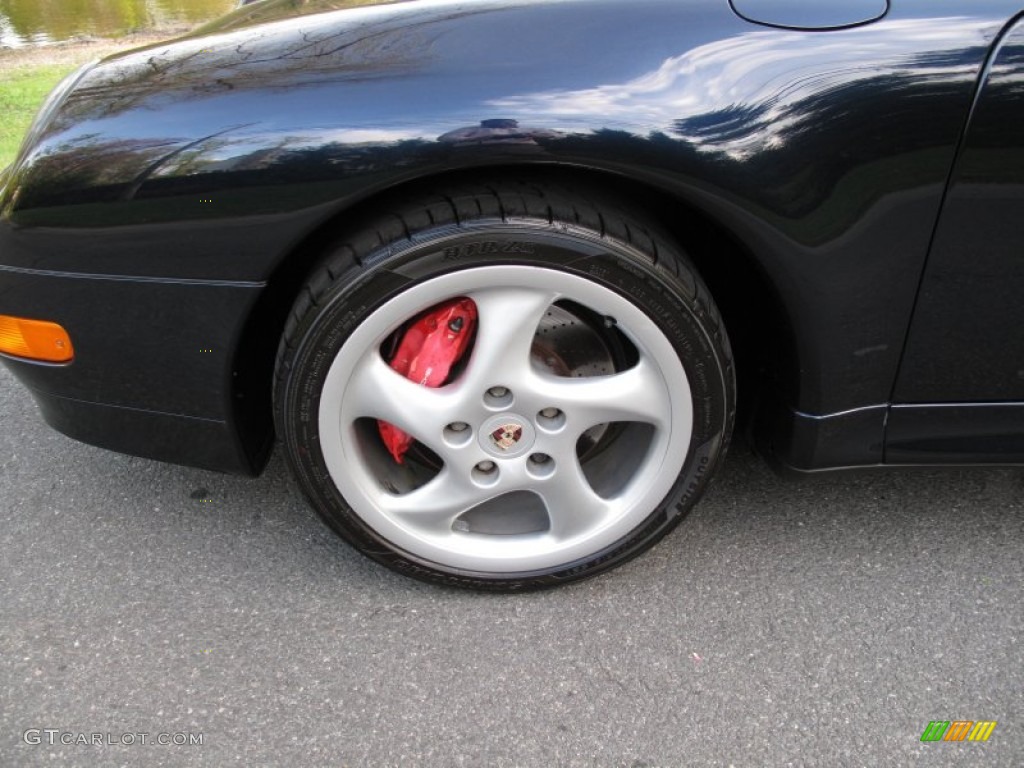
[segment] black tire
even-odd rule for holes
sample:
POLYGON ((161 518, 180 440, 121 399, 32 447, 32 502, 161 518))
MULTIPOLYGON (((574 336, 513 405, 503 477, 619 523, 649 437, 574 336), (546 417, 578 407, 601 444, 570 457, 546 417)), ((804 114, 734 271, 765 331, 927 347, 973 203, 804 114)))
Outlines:
MULTIPOLYGON (((679 247, 617 201, 599 200, 556 185, 504 182, 446 189, 401 203, 336 243, 315 270, 293 307, 278 353, 274 392, 275 422, 292 471, 306 497, 331 528, 360 552, 395 571, 429 582, 480 589, 508 591, 548 587, 596 575, 643 553, 676 526, 697 501, 723 458, 732 429, 735 407, 735 384, 730 347, 719 314, 704 284, 679 247), (689 387, 692 422, 684 453, 666 463, 682 462, 675 480, 657 480, 669 490, 657 502, 629 507, 635 525, 611 543, 588 531, 601 546, 564 562, 546 561, 559 555, 556 545, 522 545, 523 557, 509 562, 545 563, 543 567, 509 571, 509 566, 465 567, 474 555, 433 559, 389 539, 371 524, 374 489, 367 490, 360 515, 339 491, 337 458, 331 475, 322 441, 336 437, 321 435, 321 407, 329 425, 334 417, 324 391, 331 367, 344 348, 346 356, 358 354, 356 338, 380 320, 396 298, 448 281, 507 274, 494 269, 512 265, 538 268, 537 275, 568 281, 634 307, 668 342, 689 387)), ((583 468, 617 466, 630 455, 621 432, 648 436, 646 445, 671 445, 682 429, 609 422, 580 437, 574 449, 583 468)), ((599 314, 567 302, 561 312, 577 318, 589 344, 622 373, 640 353, 628 327, 610 330, 599 314)), ((347 426, 338 415, 339 433, 351 446, 359 429, 359 457, 377 455, 372 432, 359 421, 347 426)), ((680 399, 668 375, 676 363, 662 355, 658 360, 673 410, 680 399)), ((452 533, 451 544, 461 553, 481 539, 488 532, 452 533)), ((438 458, 425 449, 410 463, 428 473, 438 471, 438 458)), ((644 491, 631 476, 614 481, 642 500, 644 491)), ((549 511, 549 533, 521 533, 521 537, 554 535, 556 511, 549 511)), ((391 472, 380 464, 365 459, 365 472, 391 472)), ((508 506, 527 497, 505 496, 500 503, 508 506)), ((511 537, 499 541, 528 542, 532 539, 511 537)), ((564 541, 576 542, 569 526, 564 541)), ((648 471, 646 463, 638 463, 635 472, 648 471)), ((410 317, 421 309, 410 301, 410 317)), ((654 455, 652 446, 639 452, 654 455)), ((486 423, 469 425, 482 431, 486 423)))

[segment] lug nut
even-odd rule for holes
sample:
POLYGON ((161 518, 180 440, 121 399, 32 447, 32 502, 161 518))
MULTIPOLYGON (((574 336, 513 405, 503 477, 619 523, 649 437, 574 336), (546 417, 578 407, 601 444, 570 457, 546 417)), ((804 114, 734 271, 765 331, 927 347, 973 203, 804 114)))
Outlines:
POLYGON ((527 471, 532 477, 540 479, 552 476, 555 471, 556 467, 555 461, 547 454, 538 452, 530 455, 527 465, 527 471))
POLYGON ((455 432, 462 432, 468 429, 468 424, 463 422, 454 422, 449 425, 449 429, 455 432))
POLYGON ((488 394, 492 397, 497 398, 501 398, 505 397, 508 393, 508 388, 501 386, 496 386, 488 389, 488 394))
POLYGON ((567 420, 565 413, 556 407, 546 407, 538 412, 536 418, 536 424, 539 429, 551 433, 555 433, 561 431, 565 426, 567 420))
POLYGON ((488 460, 480 462, 476 465, 476 469, 483 473, 489 473, 495 470, 495 462, 488 460))

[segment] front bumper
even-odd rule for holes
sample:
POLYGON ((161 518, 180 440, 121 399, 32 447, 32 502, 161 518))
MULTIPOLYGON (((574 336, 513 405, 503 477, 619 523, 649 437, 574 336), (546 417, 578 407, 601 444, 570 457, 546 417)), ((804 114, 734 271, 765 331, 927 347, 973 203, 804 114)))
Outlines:
POLYGON ((235 351, 238 339, 262 285, 196 281, 176 281, 48 272, 0 266, 0 314, 52 320, 67 329, 75 346, 75 360, 66 364, 47 364, 0 356, 17 378, 30 389, 49 424, 73 438, 116 451, 164 461, 234 473, 257 474, 269 449, 269 434, 259 441, 243 440, 236 419, 235 351))

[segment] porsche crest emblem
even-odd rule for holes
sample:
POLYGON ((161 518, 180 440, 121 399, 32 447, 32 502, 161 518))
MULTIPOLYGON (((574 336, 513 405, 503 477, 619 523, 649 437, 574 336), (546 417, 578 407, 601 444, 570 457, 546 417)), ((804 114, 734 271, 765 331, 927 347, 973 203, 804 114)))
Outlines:
POLYGON ((523 428, 521 424, 511 422, 502 425, 490 433, 490 438, 495 445, 503 450, 508 450, 517 444, 522 437, 523 433, 523 428))

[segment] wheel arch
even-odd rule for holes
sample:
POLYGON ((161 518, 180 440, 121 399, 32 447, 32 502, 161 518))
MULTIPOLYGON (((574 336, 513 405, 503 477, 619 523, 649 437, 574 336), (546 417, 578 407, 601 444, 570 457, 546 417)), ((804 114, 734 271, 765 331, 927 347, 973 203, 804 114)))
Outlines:
POLYGON ((686 250, 719 307, 733 348, 739 398, 737 431, 749 430, 764 387, 769 383, 784 390, 795 382, 798 369, 796 345, 788 314, 774 285, 756 257, 756 244, 744 242, 723 223, 681 192, 603 169, 540 163, 536 165, 499 165, 430 174, 372 191, 360 199, 349 202, 311 230, 279 260, 243 326, 233 357, 230 413, 245 450, 262 470, 273 442, 271 390, 278 347, 290 309, 312 270, 341 232, 354 230, 359 222, 386 206, 389 200, 430 193, 455 184, 498 178, 553 182, 597 192, 604 197, 621 199, 640 209, 686 250))

